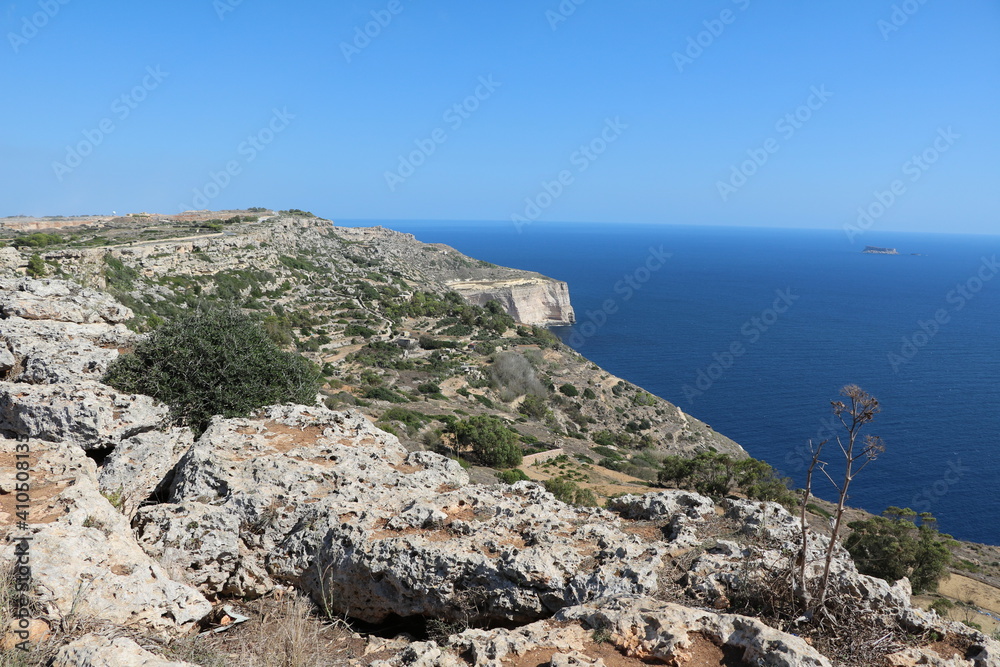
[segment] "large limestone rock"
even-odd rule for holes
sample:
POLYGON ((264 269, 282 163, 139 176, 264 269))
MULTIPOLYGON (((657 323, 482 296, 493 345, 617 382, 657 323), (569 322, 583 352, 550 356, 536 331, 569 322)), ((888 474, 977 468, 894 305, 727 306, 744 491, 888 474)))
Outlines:
POLYGON ((133 317, 133 312, 108 295, 65 280, 20 278, 0 280, 0 315, 5 318, 18 317, 29 320, 49 320, 65 322, 86 323, 103 322, 113 324, 123 322, 133 317))
POLYGON ((139 507, 147 503, 148 499, 155 494, 165 496, 168 489, 164 488, 170 479, 173 468, 182 456, 194 442, 193 434, 189 428, 174 427, 162 431, 158 430, 143 432, 120 441, 104 462, 99 473, 100 490, 105 496, 118 498, 122 513, 131 520, 139 507))
POLYGON ((830 662, 799 637, 778 631, 753 618, 729 614, 722 614, 636 597, 622 597, 612 600, 597 602, 566 610, 560 615, 560 619, 583 621, 587 626, 609 632, 612 641, 629 655, 646 659, 652 658, 682 664, 690 658, 690 649, 694 635, 700 635, 718 646, 736 650, 738 657, 747 664, 771 667, 832 667, 830 662))
POLYGON ((832 667, 831 663, 801 638, 774 629, 750 617, 715 613, 637 596, 617 596, 563 609, 551 620, 539 621, 516 629, 468 630, 450 638, 448 649, 443 649, 432 642, 413 644, 392 659, 376 664, 380 667, 403 665, 426 665, 430 667, 449 667, 464 662, 454 662, 459 654, 475 667, 496 667, 511 664, 537 664, 591 666, 621 663, 621 653, 639 663, 674 665, 703 664, 735 664, 771 667, 832 667), (615 661, 605 663, 602 656, 615 661), (711 656, 717 661, 705 662, 711 656))
POLYGON ((0 374, 6 381, 0 383, 0 433, 10 437, 38 438, 55 442, 72 442, 85 449, 105 449, 117 445, 120 441, 159 426, 167 415, 167 408, 150 397, 122 394, 99 382, 109 364, 134 340, 134 335, 120 322, 132 316, 131 311, 104 294, 62 280, 0 279, 0 355, 0 374))
MULTIPOLYGON (((798 519, 777 503, 727 499, 722 502, 726 518, 738 526, 742 539, 719 539, 692 563, 686 574, 687 591, 708 604, 723 605, 733 592, 753 597, 759 593, 770 591, 776 581, 786 581, 801 550, 801 530, 798 519)), ((874 610, 894 619, 911 605, 909 587, 905 580, 892 587, 882 580, 859 574, 847 550, 836 544, 831 565, 830 595, 846 595, 857 601, 858 609, 874 610)), ((829 539, 809 530, 809 540, 805 555, 807 581, 818 582, 822 576, 829 539)))
POLYGON ((67 281, 19 278, 0 280, 0 341, 0 378, 10 381, 38 384, 69 383, 84 380, 98 380, 122 349, 130 345, 134 335, 122 322, 132 317, 132 312, 107 295, 67 281))
POLYGON ((668 521, 668 529, 669 552, 671 556, 679 555, 695 547, 701 540, 698 534, 698 525, 704 522, 705 517, 715 513, 715 503, 709 498, 696 493, 680 490, 666 490, 639 495, 627 495, 611 499, 607 502, 607 508, 627 519, 647 521, 668 521))
POLYGON ((715 503, 708 497, 690 491, 671 489, 637 495, 625 495, 610 499, 607 504, 608 509, 617 513, 626 519, 643 520, 673 519, 679 515, 684 515, 692 519, 698 519, 715 512, 715 503))
POLYGON ((930 648, 908 648, 889 655, 887 659, 892 667, 997 667, 1000 663, 1000 655, 997 651, 997 643, 986 639, 983 644, 990 644, 994 646, 972 646, 969 650, 968 655, 961 655, 956 652, 940 649, 947 657, 930 648))
POLYGON ((89 633, 61 647, 52 663, 53 667, 196 667, 193 663, 169 661, 142 648, 134 641, 126 637, 120 637, 113 639, 93 633, 89 633))
POLYGON ((407 453, 394 437, 375 429, 360 414, 284 405, 257 419, 217 419, 177 464, 169 504, 140 509, 137 520, 139 539, 149 553, 163 560, 192 563, 190 577, 206 595, 263 593, 278 581, 297 584, 330 610, 376 623, 393 614, 401 616, 425 615, 442 619, 518 622, 544 617, 565 606, 614 593, 645 593, 656 589, 665 549, 622 531, 615 516, 602 510, 567 507, 533 483, 488 487, 467 485, 468 477, 454 461, 428 452, 407 453))
POLYGON ((12 276, 16 276, 17 270, 27 263, 17 248, 7 246, 0 249, 0 271, 12 276))
POLYGON ((11 436, 70 442, 86 450, 112 448, 122 440, 155 429, 163 424, 168 414, 168 408, 149 396, 123 394, 106 385, 90 380, 72 384, 33 385, 20 383, 0 382, 0 433, 11 436))
MULTIPOLYGON (((12 527, 16 519, 15 496, 16 483, 15 456, 18 451, 29 451, 30 511, 26 526, 15 533, 18 537, 30 535, 30 555, 35 595, 47 610, 50 622, 68 617, 113 623, 163 635, 186 632, 211 611, 211 606, 194 588, 170 579, 164 569, 143 552, 134 539, 128 522, 98 491, 95 465, 76 444, 32 440, 20 442, 3 438, 0 445, 0 526, 12 527)), ((0 559, 10 560, 24 540, 0 542, 0 559)))
POLYGON ((643 543, 638 537, 624 533, 604 511, 575 508, 555 500, 538 485, 522 482, 510 488, 473 486, 393 506, 383 501, 384 510, 345 517, 317 516, 322 528, 312 533, 293 533, 286 542, 289 559, 272 558, 272 568, 303 572, 301 586, 339 604, 360 605, 365 619, 382 620, 390 614, 428 616, 465 622, 524 622, 547 616, 563 607, 608 594, 656 591, 666 550, 660 545, 643 543), (300 554, 318 550, 310 568, 305 568, 300 554))
POLYGON ((135 335, 122 324, 113 325, 104 323, 82 324, 66 322, 27 320, 17 316, 0 320, 0 374, 5 374, 8 381, 39 384, 67 383, 88 380, 99 380, 107 369, 108 365, 118 357, 121 349, 130 346, 135 335))

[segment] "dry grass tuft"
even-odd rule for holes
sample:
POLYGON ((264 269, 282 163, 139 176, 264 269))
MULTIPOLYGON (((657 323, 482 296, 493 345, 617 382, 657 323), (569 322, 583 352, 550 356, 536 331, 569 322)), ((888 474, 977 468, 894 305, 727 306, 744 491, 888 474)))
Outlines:
POLYGON ((226 632, 195 637, 177 641, 167 647, 168 657, 173 660, 184 660, 206 667, 224 667, 230 665, 245 667, 316 667, 333 664, 346 664, 348 659, 360 655, 365 641, 354 639, 351 631, 340 624, 331 624, 318 616, 314 605, 308 598, 297 594, 288 594, 279 598, 266 598, 255 601, 243 612, 252 619, 226 632))

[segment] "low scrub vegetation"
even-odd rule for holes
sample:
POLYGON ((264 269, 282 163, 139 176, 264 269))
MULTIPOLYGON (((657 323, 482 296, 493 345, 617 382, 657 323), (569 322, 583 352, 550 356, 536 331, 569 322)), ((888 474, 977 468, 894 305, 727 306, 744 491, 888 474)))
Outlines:
POLYGON ((508 401, 523 395, 545 396, 548 392, 536 375, 535 369, 524 355, 515 351, 505 351, 498 354, 490 366, 488 371, 492 384, 500 393, 501 399, 508 401))
POLYGON ((256 321, 234 309, 223 308, 207 311, 199 311, 160 326, 131 353, 120 357, 111 364, 103 381, 122 392, 148 394, 166 403, 177 421, 203 431, 212 415, 231 417, 248 416, 254 410, 267 405, 286 403, 314 404, 319 385, 319 369, 298 354, 282 351, 256 321))
POLYGON ((796 504, 796 496, 789 490, 787 479, 779 477, 769 464, 755 459, 735 459, 727 455, 713 452, 702 452, 690 459, 679 456, 669 456, 664 459, 658 477, 659 482, 663 485, 694 490, 700 493, 718 498, 738 491, 753 499, 779 502, 791 507, 796 504))
POLYGON ((595 495, 590 489, 582 488, 572 481, 557 477, 543 482, 545 489, 559 500, 569 504, 573 504, 585 506, 597 506, 597 500, 595 495))
POLYGON ((953 541, 950 535, 938 533, 934 516, 927 513, 918 514, 909 508, 889 507, 882 516, 849 523, 852 532, 845 541, 845 545, 861 572, 893 582, 907 576, 915 592, 931 591, 936 590, 938 581, 944 576, 952 559, 949 546, 953 541))
POLYGON ((496 468, 513 468, 521 464, 523 456, 519 435, 509 428, 498 418, 486 415, 478 415, 465 420, 457 421, 450 427, 459 445, 470 447, 478 460, 484 465, 496 468))

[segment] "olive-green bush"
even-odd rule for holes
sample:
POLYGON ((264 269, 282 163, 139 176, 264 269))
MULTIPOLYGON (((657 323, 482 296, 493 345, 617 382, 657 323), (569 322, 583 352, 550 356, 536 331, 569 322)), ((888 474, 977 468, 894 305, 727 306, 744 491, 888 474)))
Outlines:
POLYGON ((512 468, 521 464, 523 456, 518 434, 510 429, 498 418, 486 415, 478 415, 455 423, 452 428, 459 444, 471 447, 478 460, 484 465, 496 468, 512 468))
POLYGON ((229 417, 247 416, 260 407, 273 404, 291 403, 314 404, 319 386, 319 369, 306 358, 280 349, 255 320, 235 309, 219 308, 193 313, 164 324, 138 345, 133 353, 122 355, 110 365, 102 381, 123 392, 147 394, 167 403, 176 421, 203 431, 214 414, 229 417))

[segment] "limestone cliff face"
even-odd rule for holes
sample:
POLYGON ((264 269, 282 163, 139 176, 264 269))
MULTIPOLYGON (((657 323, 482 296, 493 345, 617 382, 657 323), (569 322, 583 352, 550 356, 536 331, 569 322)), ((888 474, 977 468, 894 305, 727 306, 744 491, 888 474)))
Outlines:
POLYGON ((563 325, 575 323, 575 314, 570 301, 568 286, 565 282, 539 277, 537 278, 518 278, 502 280, 477 280, 449 282, 448 286, 463 296, 467 301, 479 305, 483 305, 490 300, 497 300, 517 322, 529 325, 563 325))

